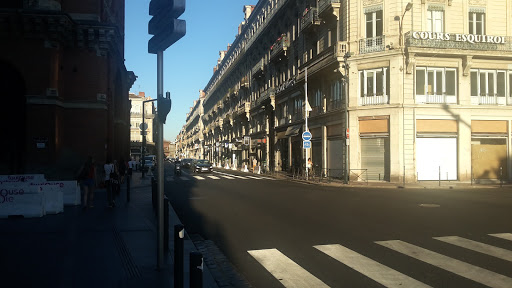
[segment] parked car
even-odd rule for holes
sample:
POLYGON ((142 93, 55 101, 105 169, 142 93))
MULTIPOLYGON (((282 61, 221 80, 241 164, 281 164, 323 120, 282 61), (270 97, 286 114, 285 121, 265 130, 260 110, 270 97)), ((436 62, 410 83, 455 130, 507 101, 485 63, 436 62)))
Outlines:
POLYGON ((194 172, 198 173, 207 172, 212 172, 213 170, 212 162, 211 164, 209 161, 210 160, 203 159, 199 159, 194 162, 194 172))
POLYGON ((155 164, 153 160, 145 160, 144 167, 144 171, 146 172, 150 170, 150 168, 152 172, 153 171, 155 170, 155 164))

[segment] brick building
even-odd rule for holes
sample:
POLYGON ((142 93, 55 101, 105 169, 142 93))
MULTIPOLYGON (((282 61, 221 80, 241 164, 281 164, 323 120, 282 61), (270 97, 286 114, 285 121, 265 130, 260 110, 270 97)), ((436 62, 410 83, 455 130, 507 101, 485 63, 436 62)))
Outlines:
POLYGON ((25 173, 43 173, 50 179, 64 179, 73 177, 75 172, 88 155, 93 156, 97 163, 101 164, 109 154, 115 159, 129 156, 130 134, 130 104, 127 92, 137 77, 124 66, 124 20, 125 2, 121 0, 61 1, 34 1, 8 0, 0 3, 0 55, 0 83, 4 96, 1 120, 5 127, 0 149, 0 174, 25 173))

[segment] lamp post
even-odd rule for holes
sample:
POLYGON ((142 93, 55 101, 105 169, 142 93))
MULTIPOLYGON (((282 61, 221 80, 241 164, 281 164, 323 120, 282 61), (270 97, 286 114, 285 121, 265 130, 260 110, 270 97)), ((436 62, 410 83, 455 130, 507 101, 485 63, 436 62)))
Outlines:
POLYGON ((407 11, 411 10, 413 6, 413 4, 412 2, 408 2, 406 6, 404 11, 400 19, 399 24, 399 43, 400 47, 402 47, 404 46, 403 39, 403 19, 407 11))
POLYGON ((343 57, 344 59, 344 65, 343 63, 344 72, 343 81, 344 85, 345 103, 344 107, 345 121, 345 133, 346 131, 345 138, 345 165, 344 184, 348 184, 349 180, 349 125, 348 108, 349 76, 349 70, 350 66, 349 65, 348 60, 351 56, 350 52, 346 52, 343 57))
MULTIPOLYGON (((405 52, 403 40, 403 19, 407 11, 411 10, 413 6, 413 2, 409 2, 406 6, 404 11, 400 19, 399 24, 399 41, 400 49, 402 57, 402 99, 402 103, 404 103, 405 95, 405 87, 404 89, 405 83, 405 57, 404 52, 405 52)), ((405 149, 401 149, 403 150, 403 170, 404 168, 403 175, 403 185, 405 188, 405 168, 406 170, 405 161, 405 149)), ((405 107, 406 106, 402 105, 403 115, 402 114, 403 127, 405 127, 405 107)), ((404 131, 402 131, 403 143, 405 143, 405 135, 404 131)))

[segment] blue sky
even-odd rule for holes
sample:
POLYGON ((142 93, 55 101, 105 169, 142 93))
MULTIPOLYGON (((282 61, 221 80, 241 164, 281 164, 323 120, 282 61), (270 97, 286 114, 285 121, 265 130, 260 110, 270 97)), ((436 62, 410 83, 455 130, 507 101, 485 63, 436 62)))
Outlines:
MULTIPOLYGON (((164 139, 174 141, 178 133, 185 123, 187 114, 193 105, 193 101, 199 99, 199 90, 204 89, 213 74, 213 69, 217 62, 220 50, 226 50, 228 44, 234 42, 238 29, 239 24, 244 20, 243 5, 255 5, 258 0, 186 0, 186 11, 180 18, 186 21, 187 29, 186 35, 164 52, 164 91, 171 91, 172 107, 164 126, 164 139)), ((147 53, 147 43, 151 36, 146 32, 149 19, 149 0, 127 0, 126 4, 125 43, 125 64, 127 69, 133 71, 138 78, 129 91, 134 93, 145 92, 148 97, 156 98, 157 85, 156 78, 156 55, 147 53)))

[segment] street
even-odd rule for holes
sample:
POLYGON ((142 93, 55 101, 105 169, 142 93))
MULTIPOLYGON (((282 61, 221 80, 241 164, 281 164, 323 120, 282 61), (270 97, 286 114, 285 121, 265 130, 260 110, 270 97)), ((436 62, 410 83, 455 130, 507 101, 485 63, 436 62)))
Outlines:
POLYGON ((166 164, 165 179, 166 193, 189 235, 197 234, 215 243, 252 287, 494 287, 512 287, 512 228, 509 221, 512 215, 512 192, 508 189, 456 189, 446 190, 424 189, 399 189, 360 187, 338 187, 315 185, 285 180, 278 180, 262 175, 215 169, 213 173, 196 174, 186 169, 181 176, 173 176, 173 164, 166 164))

